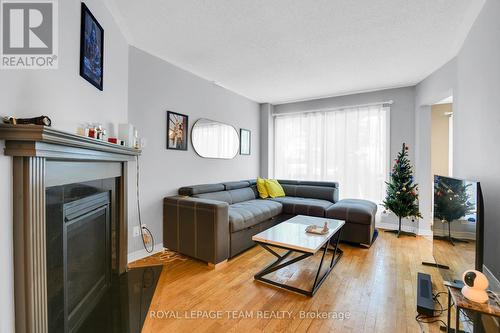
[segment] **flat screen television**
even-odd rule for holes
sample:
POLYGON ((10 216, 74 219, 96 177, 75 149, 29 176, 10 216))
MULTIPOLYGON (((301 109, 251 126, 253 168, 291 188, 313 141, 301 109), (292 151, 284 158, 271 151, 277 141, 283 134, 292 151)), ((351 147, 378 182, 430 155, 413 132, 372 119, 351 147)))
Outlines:
MULTIPOLYGON (((435 175, 434 179, 433 214, 433 232, 434 236, 433 243, 433 254, 443 280, 451 282, 457 286, 461 283, 463 272, 470 269, 483 270, 484 219, 483 198, 480 183, 478 182, 435 175)), ((471 312, 465 315, 463 311, 459 318, 467 332, 487 333, 500 332, 499 323, 490 316, 471 312)))
POLYGON ((436 175, 434 179, 433 218, 433 255, 444 281, 460 280, 464 271, 471 269, 482 271, 483 259, 483 204, 481 188, 478 182, 436 175))

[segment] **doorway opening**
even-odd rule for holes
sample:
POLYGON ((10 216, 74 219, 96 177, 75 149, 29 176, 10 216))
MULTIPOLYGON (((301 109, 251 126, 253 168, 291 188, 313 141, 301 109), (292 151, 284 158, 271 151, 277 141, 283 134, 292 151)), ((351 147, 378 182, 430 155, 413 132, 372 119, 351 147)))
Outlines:
POLYGON ((431 176, 432 174, 431 184, 434 180, 432 176, 437 175, 451 177, 453 176, 453 97, 451 96, 431 106, 431 176))

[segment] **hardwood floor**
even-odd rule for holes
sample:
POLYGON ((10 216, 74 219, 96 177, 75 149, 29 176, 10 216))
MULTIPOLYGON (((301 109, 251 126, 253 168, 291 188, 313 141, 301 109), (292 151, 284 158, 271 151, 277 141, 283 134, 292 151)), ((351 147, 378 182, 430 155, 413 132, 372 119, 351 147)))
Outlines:
MULTIPOLYGON (((340 245, 345 254, 313 298, 310 298, 254 281, 253 275, 275 258, 259 247, 255 247, 232 259, 224 266, 215 270, 209 269, 206 264, 192 259, 182 260, 170 258, 164 267, 142 332, 354 332, 421 332, 416 320, 416 285, 417 271, 426 272, 432 275, 435 291, 443 291, 442 282, 437 269, 421 265, 421 261, 432 261, 432 242, 424 237, 402 237, 398 239, 393 235, 381 231, 378 238, 369 250, 345 244, 340 245), (317 318, 318 314, 329 317, 325 319, 317 318), (210 315, 221 318, 205 318, 210 315), (345 319, 338 319, 344 313, 345 319)), ((275 279, 303 287, 312 284, 311 276, 314 272, 320 257, 316 256, 288 267, 271 276, 275 279)), ((162 264, 158 254, 147 259, 132 263, 131 267, 148 264, 162 264)), ((425 332, 439 332, 439 324, 423 325, 425 332)), ((444 294, 439 299, 446 305, 446 298, 444 294)))

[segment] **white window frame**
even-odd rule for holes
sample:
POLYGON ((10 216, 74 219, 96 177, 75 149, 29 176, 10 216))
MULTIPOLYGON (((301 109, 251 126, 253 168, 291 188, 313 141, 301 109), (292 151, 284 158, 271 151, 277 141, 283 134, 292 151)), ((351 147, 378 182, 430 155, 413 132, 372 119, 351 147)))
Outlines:
MULTIPOLYGON (((391 100, 386 102, 355 105, 331 108, 298 111, 294 112, 272 113, 272 126, 273 130, 272 137, 272 145, 273 149, 272 156, 272 169, 269 176, 271 178, 275 178, 276 162, 276 118, 280 116, 284 116, 292 114, 302 113, 317 112, 330 112, 341 111, 347 109, 357 108, 364 107, 380 105, 386 108, 386 146, 386 163, 387 171, 385 176, 385 180, 387 183, 390 179, 390 173, 392 166, 392 158, 391 158, 393 151, 392 152, 391 131, 391 107, 394 102, 395 101, 391 100)), ((394 151, 395 155, 399 150, 399 148, 394 151)))

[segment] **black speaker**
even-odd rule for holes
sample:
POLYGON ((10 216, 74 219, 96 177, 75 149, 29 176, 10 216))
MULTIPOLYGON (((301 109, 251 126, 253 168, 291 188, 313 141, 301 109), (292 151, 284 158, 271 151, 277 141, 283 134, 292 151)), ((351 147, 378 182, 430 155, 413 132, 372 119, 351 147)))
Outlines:
POLYGON ((417 312, 422 315, 427 316, 434 316, 434 306, 432 290, 432 283, 430 274, 420 273, 419 271, 417 278, 417 312))

